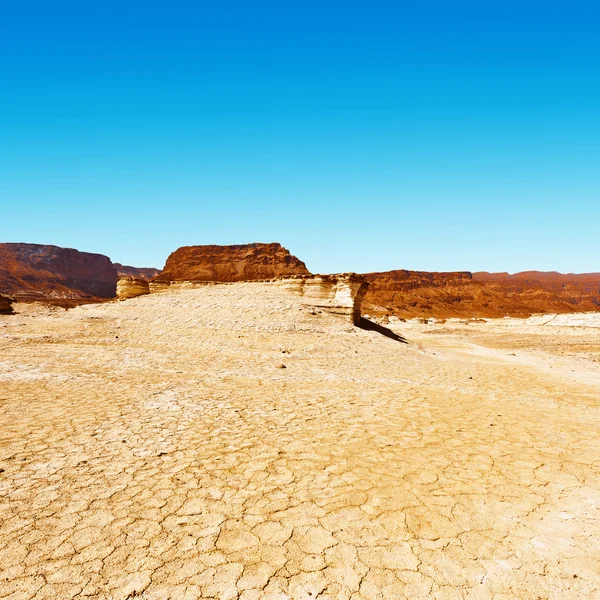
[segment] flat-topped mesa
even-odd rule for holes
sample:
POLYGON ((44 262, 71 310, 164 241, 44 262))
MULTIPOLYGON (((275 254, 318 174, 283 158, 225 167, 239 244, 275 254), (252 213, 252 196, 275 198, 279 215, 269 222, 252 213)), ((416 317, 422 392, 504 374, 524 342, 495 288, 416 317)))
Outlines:
POLYGON ((600 311, 600 273, 570 274, 531 271, 513 274, 477 272, 451 272, 443 273, 396 270, 379 273, 368 273, 364 275, 370 285, 365 301, 365 310, 376 315, 393 315, 403 318, 426 317, 449 318, 453 317, 470 318, 476 317, 499 318, 506 316, 525 317, 538 313, 560 313, 600 311))
POLYGON ((252 244, 221 246, 215 245, 187 246, 179 248, 168 257, 163 271, 150 280, 154 283, 168 284, 174 282, 232 282, 265 280, 294 275, 309 275, 310 273, 303 262, 278 243, 250 243, 252 244))
POLYGON ((13 300, 10 298, 1 294, 0 295, 0 315, 4 314, 5 315, 11 315, 15 313, 12 307, 13 300))
POLYGON ((278 279, 277 283, 283 287, 300 296, 303 304, 310 307, 323 310, 330 313, 347 317, 356 326, 361 320, 361 304, 367 292, 369 284, 362 276, 355 273, 344 273, 342 274, 297 276, 278 279))
POLYGON ((143 295, 150 294, 149 283, 147 279, 139 277, 129 276, 120 278, 117 283, 116 293, 119 300, 125 300, 137 297, 143 295))

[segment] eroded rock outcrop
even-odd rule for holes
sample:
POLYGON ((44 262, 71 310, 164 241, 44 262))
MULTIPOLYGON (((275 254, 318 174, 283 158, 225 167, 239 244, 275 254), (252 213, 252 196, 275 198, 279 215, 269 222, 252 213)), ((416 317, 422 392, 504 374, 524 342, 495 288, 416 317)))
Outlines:
POLYGON ((11 315, 15 313, 12 307, 13 301, 12 299, 4 295, 0 294, 0 314, 7 315, 11 315))
POLYGON ((344 273, 346 274, 302 276, 277 280, 277 283, 302 298, 302 303, 317 310, 324 310, 330 313, 345 316, 356 325, 360 322, 361 314, 361 306, 369 285, 363 277, 354 273, 344 273))
POLYGON ((392 314, 402 318, 427 317, 447 318, 452 317, 527 317, 536 313, 559 313, 600 311, 600 274, 571 274, 528 272, 511 275, 507 273, 484 273, 456 272, 438 273, 402 270, 377 273, 369 273, 364 275, 370 286, 364 302, 365 311, 375 315, 392 314))
POLYGON ((119 300, 125 300, 148 294, 150 293, 149 283, 147 279, 133 276, 129 276, 120 278, 117 283, 116 293, 119 300))
POLYGON ((161 272, 159 269, 147 267, 136 267, 127 265, 123 265, 119 263, 113 263, 118 272, 118 276, 121 278, 133 277, 138 279, 149 280, 161 272))
POLYGON ((116 295, 117 271, 107 256, 49 245, 18 243, 2 243, 0 247, 0 292, 9 293, 14 299, 61 299, 110 298, 116 295))
POLYGON ((310 274, 305 264, 278 243, 253 243, 251 244, 222 246, 214 245, 192 246, 181 247, 169 256, 162 272, 151 279, 154 283, 165 283, 186 281, 193 282, 229 282, 263 280, 294 275, 306 275, 310 274))

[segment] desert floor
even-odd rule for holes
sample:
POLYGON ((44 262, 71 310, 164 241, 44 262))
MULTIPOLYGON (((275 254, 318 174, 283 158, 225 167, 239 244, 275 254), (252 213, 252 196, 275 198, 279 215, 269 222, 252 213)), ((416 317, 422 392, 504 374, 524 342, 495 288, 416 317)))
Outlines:
POLYGON ((17 304, 18 315, 0 318, 0 598, 197 599, 300 599, 495 598, 518 599, 600 598, 600 319, 592 315, 469 323, 391 325, 408 343, 356 328, 327 313, 312 314, 276 285, 245 283, 166 292, 122 302, 84 306, 67 311, 17 304))

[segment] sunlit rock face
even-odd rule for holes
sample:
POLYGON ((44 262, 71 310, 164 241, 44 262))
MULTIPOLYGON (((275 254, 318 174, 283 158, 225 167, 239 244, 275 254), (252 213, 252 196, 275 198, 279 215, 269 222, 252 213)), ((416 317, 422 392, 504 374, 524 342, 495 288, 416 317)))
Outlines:
POLYGON ((363 277, 354 273, 346 273, 344 274, 301 276, 277 280, 277 284, 288 289, 293 293, 301 296, 303 303, 318 310, 324 310, 330 313, 343 315, 356 325, 360 321, 361 313, 361 305, 369 285, 363 277))
POLYGON ((250 243, 252 244, 222 246, 210 245, 181 247, 169 256, 162 272, 151 279, 156 283, 189 282, 232 282, 266 280, 293 275, 308 275, 309 271, 301 260, 294 256, 279 243, 250 243))
MULTIPOLYGON (((327 275, 299 275, 277 278, 260 282, 255 282, 267 287, 257 288, 257 294, 260 289, 266 290, 272 287, 283 290, 292 296, 314 314, 323 312, 344 317, 353 324, 358 324, 361 317, 361 305, 367 291, 369 284, 363 277, 354 273, 327 275)), ((254 282, 214 282, 180 281, 166 282, 150 281, 149 290, 152 294, 169 291, 183 290, 209 286, 224 286, 250 284, 254 282)))
POLYGON ((150 293, 149 284, 148 280, 141 278, 131 276, 129 277, 121 278, 117 283, 117 296, 119 300, 125 300, 150 293))
POLYGON ((123 265, 119 263, 114 263, 114 265, 117 270, 119 278, 135 277, 141 279, 149 280, 160 273, 159 269, 148 267, 138 267, 126 265, 123 265))
POLYGON ((9 294, 16 299, 29 298, 33 299, 56 298, 112 298, 115 294, 117 278, 117 271, 107 256, 49 245, 18 243, 2 243, 0 247, 0 291, 9 294))
POLYGON ((396 270, 384 272, 363 274, 370 286, 364 302, 364 311, 374 315, 393 315, 400 318, 473 318, 526 317, 539 313, 570 313, 600 311, 600 273, 574 274, 562 274, 554 272, 524 272, 511 275, 507 273, 467 272, 432 272, 396 270))

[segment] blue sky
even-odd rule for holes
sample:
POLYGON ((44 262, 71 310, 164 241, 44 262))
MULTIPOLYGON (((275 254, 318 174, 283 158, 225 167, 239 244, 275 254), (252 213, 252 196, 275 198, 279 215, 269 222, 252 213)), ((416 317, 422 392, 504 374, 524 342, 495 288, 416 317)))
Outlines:
POLYGON ((168 254, 181 245, 279 240, 316 272, 369 271, 402 268, 432 270, 519 270, 600 271, 600 5, 596 2, 356 2, 350 1, 254 2, 113 1, 0 2, 0 240, 51 243, 109 255, 115 261, 142 266, 162 266, 168 254))

